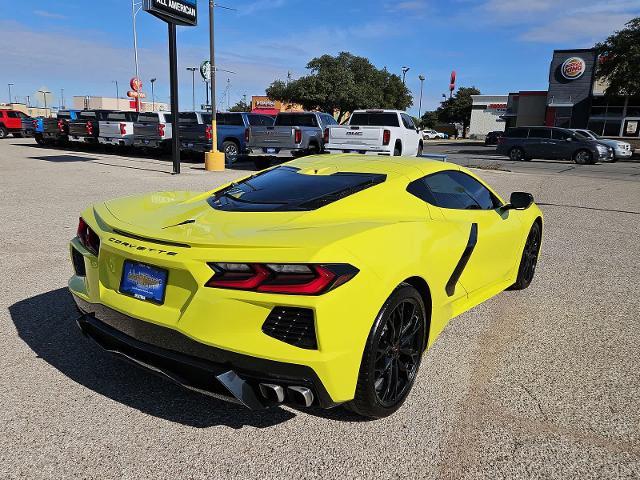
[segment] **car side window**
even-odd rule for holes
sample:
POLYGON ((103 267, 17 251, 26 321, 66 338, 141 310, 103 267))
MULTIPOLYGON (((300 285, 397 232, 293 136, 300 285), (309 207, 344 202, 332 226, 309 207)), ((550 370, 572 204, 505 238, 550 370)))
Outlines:
POLYGON ((408 129, 415 130, 416 128, 414 124, 412 119, 406 114, 401 114, 401 118, 404 126, 408 129))
POLYGON ((465 173, 456 171, 443 171, 420 179, 411 183, 408 188, 408 192, 429 203, 444 208, 466 210, 472 209, 483 210, 492 210, 500 206, 500 202, 484 185, 465 173))
POLYGON ((573 132, 571 132, 567 130, 557 129, 553 129, 553 130, 552 134, 554 139, 565 140, 573 138, 574 136, 573 132))
POLYGON ((529 132, 529 138, 535 138, 550 139, 551 137, 551 129, 545 128, 531 128, 529 132))

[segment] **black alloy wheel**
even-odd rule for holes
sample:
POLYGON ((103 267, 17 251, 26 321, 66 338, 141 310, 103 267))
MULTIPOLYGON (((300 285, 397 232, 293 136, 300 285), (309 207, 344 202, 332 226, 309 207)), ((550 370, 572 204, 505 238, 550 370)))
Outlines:
POLYGON ((5 127, 0 125, 0 139, 6 138, 8 134, 8 132, 5 127))
POLYGON ((239 154, 239 150, 238 146, 235 142, 229 141, 225 141, 223 144, 223 149, 225 156, 225 161, 227 165, 233 164, 238 158, 239 154))
POLYGON ((391 295, 380 312, 369 335, 363 356, 354 399, 347 407, 360 415, 372 418, 382 418, 394 413, 404 402, 414 383, 425 347, 426 333, 425 309, 422 299, 415 288, 407 284, 402 284, 391 295))
POLYGON ((509 152, 509 156, 510 160, 515 161, 521 161, 525 160, 525 154, 522 148, 518 147, 513 147, 509 152))
POLYGON ((593 156, 591 152, 583 149, 576 152, 574 156, 574 163, 582 165, 589 164, 593 163, 593 156))
POLYGON ((537 264, 541 242, 541 228, 539 223, 535 222, 532 226, 526 241, 521 260, 515 285, 510 287, 511 290, 521 290, 527 288, 533 280, 537 264))

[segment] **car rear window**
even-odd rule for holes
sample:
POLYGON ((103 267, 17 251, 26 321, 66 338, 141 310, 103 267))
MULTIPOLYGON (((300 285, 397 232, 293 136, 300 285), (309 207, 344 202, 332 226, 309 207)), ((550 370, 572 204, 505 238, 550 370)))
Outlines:
POLYGON ((59 119, 70 119, 71 117, 71 116, 70 112, 58 112, 57 117, 59 119))
POLYGON ((140 113, 138 117, 138 122, 155 123, 159 123, 159 115, 155 113, 140 113))
POLYGON ((317 127, 318 125, 316 117, 314 114, 306 114, 284 113, 280 113, 276 118, 274 126, 290 126, 313 127, 317 127))
POLYGON ((248 121, 250 126, 273 126, 276 118, 265 115, 249 114, 248 117, 248 121))
POLYGON ((79 113, 78 118, 83 119, 94 119, 97 117, 96 112, 90 111, 84 111, 79 113))
POLYGON ((238 126, 244 126, 244 122, 240 113, 219 113, 216 115, 217 125, 238 126))
POLYGON ((136 121, 137 114, 134 112, 111 112, 107 114, 106 119, 108 121, 124 121, 129 122, 136 121))
POLYGON ((349 196, 386 180, 386 175, 378 174, 342 172, 326 175, 312 175, 300 173, 298 168, 287 166, 281 166, 256 175, 218 191, 209 198, 209 203, 214 209, 229 211, 300 211, 313 210, 349 196))
POLYGON ((359 112, 352 114, 348 125, 359 126, 380 126, 399 127, 399 122, 397 113, 373 112, 359 112))

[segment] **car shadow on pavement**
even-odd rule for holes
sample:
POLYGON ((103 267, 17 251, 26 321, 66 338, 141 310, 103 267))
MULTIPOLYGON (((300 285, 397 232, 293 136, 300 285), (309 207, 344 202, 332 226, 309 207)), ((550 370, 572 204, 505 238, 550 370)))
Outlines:
POLYGON ((72 380, 104 396, 147 414, 170 421, 197 428, 204 428, 221 425, 237 429, 247 426, 266 428, 285 422, 295 417, 295 413, 279 408, 257 411, 251 411, 242 406, 222 401, 187 390, 141 369, 135 368, 103 351, 80 333, 74 319, 78 314, 74 301, 66 288, 61 288, 14 303, 8 309, 21 339, 41 358, 72 380))

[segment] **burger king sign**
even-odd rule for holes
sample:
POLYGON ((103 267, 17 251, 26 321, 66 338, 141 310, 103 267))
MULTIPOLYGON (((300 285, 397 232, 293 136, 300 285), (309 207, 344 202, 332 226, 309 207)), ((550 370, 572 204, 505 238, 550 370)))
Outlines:
POLYGON ((580 78, 584 73, 586 69, 586 63, 582 58, 578 57, 571 57, 564 61, 561 67, 561 73, 564 78, 568 80, 574 80, 580 78))

